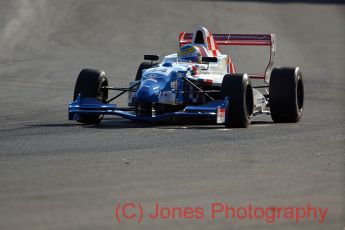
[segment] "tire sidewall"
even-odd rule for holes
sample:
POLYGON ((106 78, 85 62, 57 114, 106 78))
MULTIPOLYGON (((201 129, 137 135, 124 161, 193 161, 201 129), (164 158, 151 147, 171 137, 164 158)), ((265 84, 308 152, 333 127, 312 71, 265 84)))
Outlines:
POLYGON ((283 67, 279 68, 274 68, 272 72, 269 87, 270 106, 271 116, 274 122, 297 122, 301 119, 304 109, 304 90, 303 79, 302 74, 299 67, 283 67), (300 83, 301 91, 300 99, 301 101, 301 108, 299 108, 299 94, 298 89, 300 83))
MULTIPOLYGON (((108 86, 108 81, 106 75, 104 71, 95 70, 91 69, 83 69, 80 73, 77 79, 74 92, 74 99, 75 101, 79 94, 81 94, 81 97, 93 97, 103 103, 107 103, 108 95, 108 89, 102 91, 103 95, 101 95, 101 86, 108 86), (99 97, 102 96, 102 98, 99 97)), ((103 119, 103 115, 94 114, 80 115, 78 122, 86 124, 97 124, 103 119)))
POLYGON ((251 120, 253 108, 248 111, 248 106, 253 107, 253 102, 247 101, 247 90, 250 94, 251 101, 253 98, 253 94, 252 89, 251 82, 247 74, 233 74, 231 75, 229 74, 224 76, 224 78, 232 78, 230 79, 223 79, 222 88, 223 93, 225 97, 228 97, 228 101, 225 112, 226 116, 225 117, 225 126, 228 127, 245 128, 249 126, 251 120), (250 105, 247 104, 250 103, 250 105))

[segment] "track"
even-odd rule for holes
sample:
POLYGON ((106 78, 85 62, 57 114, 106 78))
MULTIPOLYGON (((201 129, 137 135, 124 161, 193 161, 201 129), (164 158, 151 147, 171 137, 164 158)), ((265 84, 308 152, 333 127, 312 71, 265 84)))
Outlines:
MULTIPOLYGON (((249 229, 342 229, 345 225, 345 154, 345 110, 345 66, 345 4, 326 4, 321 1, 287 2, 176 1, 132 0, 128 1, 90 0, 57 1, 39 0, 1 0, 0 5, 0 95, 0 229, 249 229), (305 112, 302 121, 296 124, 273 124, 269 118, 256 119, 249 129, 226 129, 217 126, 192 124, 158 125, 140 124, 109 116, 100 126, 83 126, 67 120, 67 103, 71 100, 77 73, 84 67, 102 68, 108 73, 110 84, 125 86, 133 79, 137 67, 146 52, 157 52, 160 56, 176 51, 178 31, 190 31, 199 25, 206 26, 213 32, 248 33, 276 33, 278 38, 277 64, 281 66, 300 66, 304 75, 306 94, 305 112), (140 224, 129 222, 118 224, 114 219, 114 210, 117 203, 130 200, 138 201, 150 208, 156 201, 165 206, 206 206, 215 200, 239 206, 250 204, 263 207, 282 205, 294 207, 309 203, 329 209, 325 222, 321 224, 313 220, 296 223, 289 220, 278 220, 273 224, 268 224, 263 220, 204 219, 200 220, 145 220, 140 224)), ((253 66, 257 57, 242 55, 242 62, 253 66)))

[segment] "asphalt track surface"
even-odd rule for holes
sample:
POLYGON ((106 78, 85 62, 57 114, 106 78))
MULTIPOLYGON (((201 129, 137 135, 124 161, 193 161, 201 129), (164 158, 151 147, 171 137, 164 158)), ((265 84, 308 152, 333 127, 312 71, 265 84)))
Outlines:
MULTIPOLYGON (((345 83, 344 79, 345 67, 345 5, 335 2, 328 4, 321 1, 238 2, 222 1, 149 1, 31 0, 0 0, 0 7, 0 210, 0 229, 173 229, 343 229, 345 225, 345 130, 345 83), (141 124, 109 116, 98 126, 86 126, 67 120, 67 104, 71 100, 77 75, 83 67, 99 68, 106 71, 111 85, 126 86, 133 77, 144 53, 155 52, 161 55, 176 52, 178 31, 191 31, 198 25, 207 26, 213 33, 276 33, 278 38, 277 66, 300 66, 304 75, 306 100, 303 120, 296 124, 273 124, 269 117, 257 118, 249 129, 225 129, 216 125, 194 124, 141 124), (239 207, 251 204, 258 207, 282 206, 299 207, 308 204, 329 209, 323 224, 313 219, 299 221, 279 219, 270 225, 263 220, 218 218, 214 220, 205 215, 204 219, 151 220, 147 218, 140 224, 133 221, 116 222, 114 215, 115 205, 126 201, 140 202, 149 211, 156 201, 162 206, 193 207, 202 206, 207 214, 211 203, 216 201, 239 207)), ((244 70, 254 66, 260 56, 246 53, 233 60, 244 70)), ((124 98, 118 102, 125 104, 124 98)))

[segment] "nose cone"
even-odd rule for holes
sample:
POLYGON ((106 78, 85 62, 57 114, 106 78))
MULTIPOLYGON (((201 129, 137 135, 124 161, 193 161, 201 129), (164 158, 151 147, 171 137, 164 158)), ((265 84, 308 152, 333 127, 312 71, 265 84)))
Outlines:
POLYGON ((159 101, 158 97, 159 97, 160 92, 164 87, 161 82, 155 79, 147 79, 142 82, 137 92, 136 93, 136 101, 139 102, 157 102, 159 101))

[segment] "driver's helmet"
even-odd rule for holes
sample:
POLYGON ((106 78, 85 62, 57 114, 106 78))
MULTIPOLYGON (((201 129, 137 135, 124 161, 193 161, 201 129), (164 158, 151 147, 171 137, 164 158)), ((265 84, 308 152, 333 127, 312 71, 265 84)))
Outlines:
POLYGON ((202 55, 199 48, 190 44, 188 44, 183 46, 182 46, 177 54, 178 56, 178 61, 183 62, 190 62, 201 63, 202 55))

